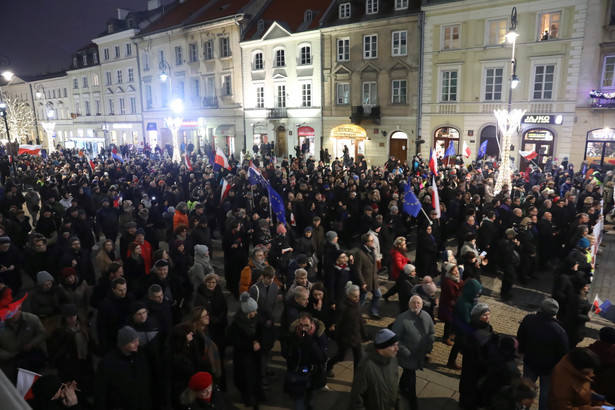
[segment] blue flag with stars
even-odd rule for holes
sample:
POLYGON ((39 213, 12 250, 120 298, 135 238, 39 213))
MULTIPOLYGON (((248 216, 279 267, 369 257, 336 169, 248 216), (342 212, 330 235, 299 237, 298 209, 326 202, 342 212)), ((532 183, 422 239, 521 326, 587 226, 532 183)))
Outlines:
POLYGON ((452 140, 445 152, 444 157, 454 156, 456 155, 455 148, 453 142, 452 140))
POLYGON ((267 185, 272 212, 276 215, 278 222, 286 224, 284 204, 281 197, 271 186, 272 185, 267 185))
POLYGON ((481 159, 486 153, 487 148, 488 140, 486 140, 480 145, 479 149, 477 159, 481 159))
POLYGON ((259 170, 253 165, 251 165, 248 169, 248 178, 251 185, 264 184, 268 184, 268 183, 263 176, 259 170))
POLYGON ((411 215, 416 218, 421 210, 421 205, 418 199, 414 193, 412 188, 413 187, 409 186, 407 192, 406 192, 402 201, 403 205, 403 209, 407 214, 411 215))

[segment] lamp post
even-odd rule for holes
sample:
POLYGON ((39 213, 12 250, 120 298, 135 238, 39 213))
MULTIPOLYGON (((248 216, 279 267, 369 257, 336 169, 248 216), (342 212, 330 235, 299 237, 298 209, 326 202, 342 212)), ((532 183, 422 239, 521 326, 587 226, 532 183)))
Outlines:
MULTIPOLYGON (((53 107, 53 103, 51 101, 47 101, 47 95, 45 91, 45 88, 42 84, 38 83, 31 86, 31 92, 35 91, 34 94, 37 100, 41 100, 44 107, 45 116, 40 123, 45 131, 47 138, 47 148, 49 153, 53 152, 54 148, 53 139, 53 131, 56 123, 51 120, 55 118, 55 111, 53 107)), ((37 144, 40 144, 39 132, 37 123, 38 119, 37 111, 35 106, 34 112, 34 116, 37 135, 37 144)))
POLYGON ((516 60, 515 56, 516 40, 519 35, 517 31, 517 11, 514 6, 511 13, 511 26, 509 32, 505 35, 507 42, 512 43, 511 75, 507 110, 493 110, 495 115, 500 133, 500 150, 501 162, 498 175, 494 189, 494 193, 498 194, 506 184, 510 193, 511 187, 511 178, 512 170, 510 156, 513 135, 516 133, 520 125, 522 116, 526 111, 518 109, 512 110, 512 93, 519 83, 519 79, 516 74, 516 60))
POLYGON ((53 133, 55 126, 55 122, 52 121, 55 115, 55 112, 53 108, 53 104, 50 102, 46 102, 46 109, 47 121, 40 122, 46 133, 47 137, 48 147, 48 151, 49 153, 53 152, 54 148, 53 139, 53 133))
POLYGON ((170 94, 172 99, 170 105, 173 115, 165 118, 165 123, 172 133, 173 145, 173 152, 172 161, 181 162, 178 137, 178 133, 181 127, 183 120, 182 114, 183 110, 183 101, 180 99, 173 99, 173 90, 171 72, 171 68, 169 64, 166 60, 161 60, 159 64, 159 68, 161 71, 159 78, 162 83, 169 81, 170 94))

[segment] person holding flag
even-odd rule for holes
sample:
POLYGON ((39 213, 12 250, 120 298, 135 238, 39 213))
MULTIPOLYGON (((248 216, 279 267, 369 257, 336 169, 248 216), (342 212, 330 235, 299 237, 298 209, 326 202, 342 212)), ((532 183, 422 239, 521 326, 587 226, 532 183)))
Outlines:
POLYGON ((434 176, 438 177, 438 172, 437 155, 435 149, 431 149, 431 155, 429 161, 429 168, 434 176))
POLYGON ((471 152, 465 141, 463 143, 463 148, 462 152, 464 157, 467 158, 469 158, 471 154, 471 152))
POLYGON ((455 157, 456 155, 456 153, 453 141, 450 141, 449 145, 445 152, 444 157, 448 157, 452 156, 455 157))
POLYGON ((214 170, 216 171, 222 168, 227 169, 225 170, 231 171, 231 167, 229 162, 226 156, 222 150, 218 147, 216 149, 216 153, 214 161, 214 170))

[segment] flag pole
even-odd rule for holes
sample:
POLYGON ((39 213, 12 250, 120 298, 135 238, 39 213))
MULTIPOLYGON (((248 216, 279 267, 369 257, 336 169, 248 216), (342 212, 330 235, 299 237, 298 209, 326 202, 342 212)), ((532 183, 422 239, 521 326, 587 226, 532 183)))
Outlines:
POLYGON ((427 219, 427 220, 431 226, 432 224, 433 226, 433 223, 426 212, 421 205, 421 208, 420 208, 423 213, 427 219))

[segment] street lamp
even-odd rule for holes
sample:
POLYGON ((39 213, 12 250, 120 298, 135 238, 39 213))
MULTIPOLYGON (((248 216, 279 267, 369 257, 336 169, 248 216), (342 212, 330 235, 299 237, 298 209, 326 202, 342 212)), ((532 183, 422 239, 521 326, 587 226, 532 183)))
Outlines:
MULTIPOLYGON (((55 122, 50 121, 55 117, 55 111, 53 108, 53 103, 47 100, 47 94, 43 85, 38 83, 30 87, 33 100, 35 95, 37 100, 42 100, 42 105, 44 106, 45 116, 40 123, 46 133, 47 139, 47 148, 49 153, 53 152, 54 148, 53 139, 53 131, 55 127, 55 122)), ((39 132, 37 123, 38 121, 38 113, 35 105, 34 113, 34 117, 37 134, 37 144, 41 143, 40 142, 39 132)))
POLYGON ((41 124, 46 133, 47 137, 48 145, 48 152, 52 153, 54 149, 53 138, 53 133, 55 126, 55 122, 51 121, 54 117, 55 113, 52 103, 48 101, 45 106, 46 108, 47 121, 42 121, 41 124))
MULTIPOLYGON (((7 117, 7 105, 4 101, 3 94, 0 88, 0 116, 2 116, 4 121, 7 138, 8 143, 10 143, 10 134, 7 117)), ((13 72, 7 70, 7 71, 2 72, 2 76, 7 83, 9 85, 14 76, 13 72)), ((7 60, 9 59, 5 57, 7 60)))
POLYGON ((510 154, 513 136, 517 131, 520 125, 522 116, 526 111, 518 109, 512 110, 512 95, 513 91, 518 85, 520 81, 516 73, 516 60, 515 56, 516 40, 520 34, 517 31, 517 10, 514 6, 511 13, 511 26, 508 33, 505 35, 507 42, 512 43, 511 72, 510 88, 509 89, 507 110, 493 110, 495 115, 500 133, 500 150, 501 162, 498 175, 494 189, 496 195, 501 191, 504 185, 507 185, 509 190, 511 189, 511 180, 512 170, 510 158, 510 154))
POLYGON ((180 99, 174 99, 171 103, 171 108, 174 114, 173 116, 166 117, 165 120, 167 126, 170 130, 172 134, 173 144, 173 155, 172 160, 179 163, 181 161, 180 157, 180 153, 178 139, 178 133, 181 127, 183 120, 182 114, 183 110, 183 101, 180 99))

